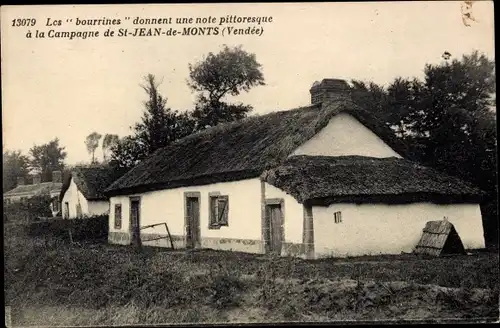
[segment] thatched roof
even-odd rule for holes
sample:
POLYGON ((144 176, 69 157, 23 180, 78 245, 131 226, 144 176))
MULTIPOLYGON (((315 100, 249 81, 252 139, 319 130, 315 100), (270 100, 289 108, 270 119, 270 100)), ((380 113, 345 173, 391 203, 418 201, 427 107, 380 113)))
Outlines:
POLYGON ((422 234, 422 236, 414 251, 417 254, 425 254, 437 256, 448 254, 464 254, 465 250, 461 240, 453 225, 448 220, 442 220, 440 221, 431 221, 427 222, 422 234))
POLYGON ((140 163, 108 188, 107 193, 113 195, 219 182, 258 177, 264 170, 280 164, 298 147, 326 126, 331 118, 340 113, 345 112, 352 115, 401 155, 405 154, 406 148, 386 125, 379 122, 368 112, 360 108, 350 100, 344 99, 325 104, 309 106, 286 111, 274 112, 266 115, 254 116, 235 122, 216 126, 181 139, 164 148, 160 149, 140 163))
POLYGON ((61 191, 60 197, 61 201, 64 195, 69 186, 72 179, 80 191, 87 200, 106 200, 109 198, 104 194, 104 190, 114 181, 121 176, 118 172, 109 168, 101 167, 78 167, 73 170, 70 175, 65 179, 63 187, 61 191))
POLYGON ((393 203, 421 201, 444 202, 477 202, 483 192, 457 178, 446 175, 408 160, 394 157, 386 158, 376 158, 360 156, 342 156, 338 157, 320 156, 292 156, 279 166, 266 171, 262 174, 261 179, 293 196, 301 203, 307 202, 318 205, 326 205, 338 202, 372 202, 393 203))
POLYGON ((36 195, 49 194, 59 193, 62 187, 63 183, 51 182, 44 182, 38 184, 20 185, 13 189, 9 191, 4 193, 4 197, 18 196, 27 197, 31 197, 36 195))

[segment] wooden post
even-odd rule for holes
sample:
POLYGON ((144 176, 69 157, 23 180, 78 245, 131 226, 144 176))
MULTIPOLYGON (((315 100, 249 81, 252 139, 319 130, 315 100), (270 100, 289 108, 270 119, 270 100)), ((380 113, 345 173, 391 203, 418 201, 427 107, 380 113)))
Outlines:
POLYGON ((69 233, 70 243, 73 244, 73 240, 71 230, 71 228, 69 228, 68 231, 69 233))
POLYGON ((312 207, 304 204, 303 218, 304 222, 304 231, 303 236, 304 240, 303 240, 305 247, 305 254, 307 259, 313 259, 315 254, 314 245, 314 235, 313 216, 312 207))
POLYGON ((168 226, 166 222, 164 223, 166 228, 166 229, 171 245, 172 249, 176 249, 174 247, 174 244, 172 240, 171 234, 170 234, 168 226))
POLYGON ((265 181, 260 180, 261 186, 261 239, 261 252, 266 255, 269 251, 268 242, 268 237, 269 227, 267 213, 266 209, 265 196, 266 191, 265 188, 265 181))

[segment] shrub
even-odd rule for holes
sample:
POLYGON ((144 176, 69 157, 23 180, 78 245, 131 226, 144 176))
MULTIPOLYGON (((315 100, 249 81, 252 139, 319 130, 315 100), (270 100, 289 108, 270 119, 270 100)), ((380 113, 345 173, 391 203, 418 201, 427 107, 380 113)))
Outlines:
POLYGON ((27 222, 34 221, 38 217, 51 217, 52 215, 50 208, 51 199, 49 195, 37 195, 25 200, 8 204, 4 204, 4 221, 10 221, 15 220, 27 222))
POLYGON ((218 309, 234 307, 238 306, 240 302, 240 295, 244 287, 238 276, 234 275, 230 275, 223 273, 214 276, 209 287, 211 290, 211 298, 210 296, 211 305, 218 309))
POLYGON ((68 220, 68 219, 57 218, 45 221, 36 222, 32 222, 26 226, 27 234, 32 237, 53 237, 63 239, 65 240, 70 238, 70 231, 71 233, 71 238, 75 241, 103 240, 107 238, 108 232, 108 215, 100 215, 98 216, 94 216, 68 220))

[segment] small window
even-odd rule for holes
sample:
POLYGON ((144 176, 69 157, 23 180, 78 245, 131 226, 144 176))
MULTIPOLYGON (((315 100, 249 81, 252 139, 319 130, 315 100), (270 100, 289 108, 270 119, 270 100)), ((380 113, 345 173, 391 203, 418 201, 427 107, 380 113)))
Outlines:
POLYGON ((228 226, 228 196, 222 196, 219 195, 215 196, 209 196, 210 204, 210 214, 209 229, 217 229, 223 226, 228 226))
POLYGON ((342 216, 340 211, 338 211, 334 213, 334 222, 337 223, 341 223, 342 221, 342 216))
POLYGON ((121 229, 122 223, 122 211, 121 204, 115 204, 114 215, 114 228, 117 229, 121 229))

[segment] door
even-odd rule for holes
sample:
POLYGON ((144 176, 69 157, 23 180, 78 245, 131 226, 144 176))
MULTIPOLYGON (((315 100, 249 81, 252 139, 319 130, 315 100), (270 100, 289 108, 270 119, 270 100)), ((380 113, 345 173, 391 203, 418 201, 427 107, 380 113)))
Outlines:
POLYGON ((69 217, 69 202, 65 202, 64 216, 67 220, 69 217))
POLYGON ((141 244, 140 233, 140 200, 137 198, 131 198, 130 201, 130 216, 131 238, 131 243, 136 246, 140 246, 141 244))
POLYGON ((200 247, 200 215, 199 198, 195 197, 187 197, 186 200, 186 248, 193 248, 200 247))
POLYGON ((267 240, 267 246, 268 252, 272 254, 281 255, 283 236, 283 219, 282 212, 280 204, 270 204, 266 205, 267 231, 268 231, 267 240))

